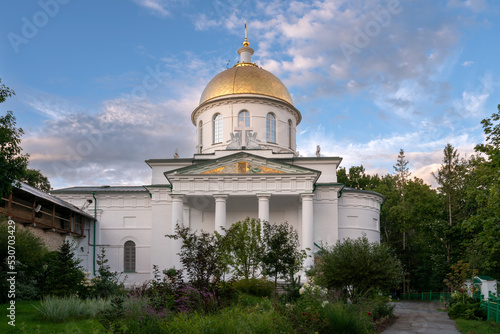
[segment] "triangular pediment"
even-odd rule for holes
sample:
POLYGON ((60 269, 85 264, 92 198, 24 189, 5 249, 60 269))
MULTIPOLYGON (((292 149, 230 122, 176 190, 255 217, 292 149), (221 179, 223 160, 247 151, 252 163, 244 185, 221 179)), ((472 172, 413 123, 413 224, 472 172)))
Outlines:
POLYGON ((167 172, 166 175, 191 174, 211 175, 216 174, 221 174, 225 175, 232 174, 314 174, 319 174, 319 172, 314 170, 289 164, 271 159, 265 158, 251 154, 241 152, 228 156, 213 160, 206 161, 190 166, 167 172))

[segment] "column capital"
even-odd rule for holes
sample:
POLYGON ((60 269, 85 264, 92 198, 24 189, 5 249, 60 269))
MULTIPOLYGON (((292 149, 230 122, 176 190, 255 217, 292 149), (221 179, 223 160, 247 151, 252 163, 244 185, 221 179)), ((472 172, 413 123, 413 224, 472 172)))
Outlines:
POLYGON ((216 201, 222 201, 222 200, 224 201, 230 196, 227 194, 214 194, 213 197, 214 197, 216 201))
POLYGON ((257 193, 256 195, 258 199, 268 199, 270 198, 272 194, 268 193, 257 193))
POLYGON ((178 200, 183 200, 184 196, 184 194, 169 194, 169 195, 173 201, 175 200, 180 201, 178 200))
POLYGON ((314 196, 314 193, 301 193, 300 195, 303 200, 307 200, 310 199, 312 200, 314 196))

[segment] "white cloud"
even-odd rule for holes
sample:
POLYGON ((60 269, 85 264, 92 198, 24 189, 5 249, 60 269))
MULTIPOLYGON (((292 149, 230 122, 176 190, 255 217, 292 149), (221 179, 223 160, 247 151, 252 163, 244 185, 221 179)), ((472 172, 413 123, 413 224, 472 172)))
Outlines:
POLYGON ((486 103, 488 98, 489 98, 489 94, 483 90, 484 91, 478 92, 479 91, 474 92, 465 90, 462 94, 462 99, 453 101, 453 105, 463 117, 474 117, 482 114, 486 103))
POLYGON ((468 67, 474 64, 474 61, 465 61, 461 64, 463 65, 461 66, 468 67))
POLYGON ((170 12, 167 8, 174 4, 187 2, 189 0, 133 0, 135 3, 150 10, 153 14, 164 17, 169 16, 172 14, 170 12))

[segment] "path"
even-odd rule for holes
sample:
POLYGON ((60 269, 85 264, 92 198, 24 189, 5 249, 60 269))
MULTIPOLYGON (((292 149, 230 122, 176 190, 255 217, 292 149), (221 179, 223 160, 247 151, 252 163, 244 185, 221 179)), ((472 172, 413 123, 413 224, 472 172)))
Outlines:
POLYGON ((382 334, 409 334, 414 333, 437 334, 460 334, 455 325, 455 322, 449 318, 447 312, 439 311, 436 310, 443 305, 439 302, 420 302, 401 301, 393 303, 396 305, 395 314, 398 318, 396 322, 382 334))

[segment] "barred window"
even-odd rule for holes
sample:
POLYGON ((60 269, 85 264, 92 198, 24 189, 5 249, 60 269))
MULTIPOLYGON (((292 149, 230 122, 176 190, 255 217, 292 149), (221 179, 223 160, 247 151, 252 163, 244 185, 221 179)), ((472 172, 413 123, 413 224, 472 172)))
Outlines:
POLYGON ((220 113, 218 113, 214 115, 213 122, 213 143, 215 144, 222 143, 223 130, 223 126, 222 121, 223 121, 222 116, 220 113))
POLYGON ((136 246, 134 242, 130 240, 125 242, 124 247, 124 272, 135 272, 136 270, 136 246))
POLYGON ((244 110, 242 111, 240 111, 238 118, 238 126, 241 127, 250 127, 250 115, 248 111, 244 110))
POLYGON ((276 119, 274 114, 270 113, 268 113, 266 119, 266 136, 267 142, 275 143, 276 141, 276 119))

